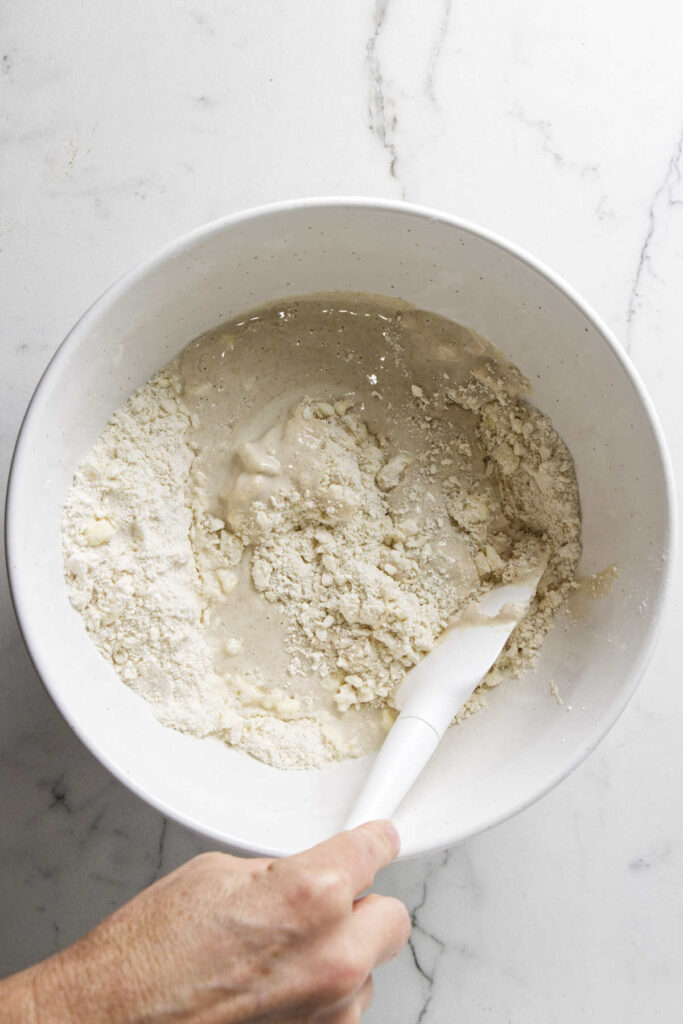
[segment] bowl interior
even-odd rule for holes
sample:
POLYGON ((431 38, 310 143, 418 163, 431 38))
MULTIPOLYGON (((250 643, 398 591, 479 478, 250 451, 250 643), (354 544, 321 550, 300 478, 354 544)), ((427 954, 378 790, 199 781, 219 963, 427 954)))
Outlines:
POLYGON ((581 621, 558 620, 535 671, 492 692, 487 709, 450 732, 397 816, 405 856, 447 845, 484 829, 520 809, 553 785, 591 749, 618 715, 635 686, 650 653, 666 582, 671 533, 669 485, 657 432, 636 382, 591 316, 553 281, 517 254, 455 222, 391 204, 329 203, 288 205, 230 219, 195 233, 117 283, 80 321, 44 375, 22 430, 12 473, 8 509, 8 558, 17 612, 34 662, 61 711, 94 753, 140 795, 170 815, 234 849, 291 853, 339 829, 368 768, 367 758, 306 772, 278 772, 214 740, 191 739, 158 724, 142 700, 127 689, 96 651, 67 599, 62 571, 59 524, 62 501, 76 467, 117 406, 197 334, 251 306, 282 295, 336 289, 354 289, 398 296, 477 329, 515 362, 533 382, 531 400, 550 416, 575 457, 583 509, 583 574, 616 564, 619 574, 608 597, 590 602, 581 621), (549 691, 555 682, 569 711, 549 691))

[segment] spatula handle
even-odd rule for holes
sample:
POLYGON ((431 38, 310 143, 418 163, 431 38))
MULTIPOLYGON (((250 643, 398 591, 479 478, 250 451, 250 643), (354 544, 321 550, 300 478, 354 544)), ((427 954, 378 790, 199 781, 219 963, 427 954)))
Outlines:
POLYGON ((345 826, 347 830, 370 820, 390 818, 439 744, 440 736, 434 728, 420 718, 401 714, 394 724, 377 756, 357 802, 345 826))

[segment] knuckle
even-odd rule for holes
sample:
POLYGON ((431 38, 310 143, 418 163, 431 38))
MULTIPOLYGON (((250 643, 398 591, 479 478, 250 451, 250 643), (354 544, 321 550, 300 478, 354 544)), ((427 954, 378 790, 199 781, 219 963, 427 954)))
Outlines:
POLYGON ((359 990, 365 982, 370 972, 371 965, 366 962, 366 958, 354 943, 347 941, 337 944, 327 962, 327 970, 323 972, 323 986, 327 997, 332 1001, 338 1001, 346 998, 359 990))
POLYGON ((343 912, 347 909, 347 880, 344 872, 336 868, 328 868, 315 873, 313 885, 315 899, 322 909, 332 913, 343 912))
POLYGON ((335 868, 325 868, 313 870, 297 870, 289 886, 289 894, 290 902, 304 911, 326 917, 332 917, 342 914, 350 907, 345 876, 341 871, 335 868))
POLYGON ((374 860, 382 859, 390 854, 393 850, 392 842, 387 833, 385 825, 380 821, 367 823, 356 830, 357 840, 365 850, 366 854, 374 860))

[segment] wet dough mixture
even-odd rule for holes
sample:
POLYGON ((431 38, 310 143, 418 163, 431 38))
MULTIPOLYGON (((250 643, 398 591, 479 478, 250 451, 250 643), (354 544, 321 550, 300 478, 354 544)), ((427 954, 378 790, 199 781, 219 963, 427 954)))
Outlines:
POLYGON ((197 735, 214 735, 282 769, 310 767, 377 749, 396 716, 391 699, 405 673, 424 655, 468 602, 547 557, 549 562, 529 612, 513 633, 500 658, 463 713, 477 710, 490 687, 530 666, 572 584, 580 551, 579 500, 572 458, 548 419, 521 397, 529 385, 520 372, 480 336, 443 318, 389 298, 337 293, 282 300, 257 309, 197 339, 118 411, 80 467, 64 506, 63 537, 68 592, 97 645, 126 683, 147 699, 161 722, 197 735))

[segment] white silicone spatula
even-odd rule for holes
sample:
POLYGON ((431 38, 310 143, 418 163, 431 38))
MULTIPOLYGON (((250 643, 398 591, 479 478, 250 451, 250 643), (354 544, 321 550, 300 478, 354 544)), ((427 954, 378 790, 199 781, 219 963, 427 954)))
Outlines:
POLYGON ((468 699, 496 660, 514 627, 527 611, 545 566, 543 565, 523 579, 495 587, 463 612, 459 619, 444 634, 432 651, 407 674, 397 692, 396 703, 400 712, 374 762, 345 828, 352 828, 370 820, 390 818, 434 752, 452 719, 468 699))

